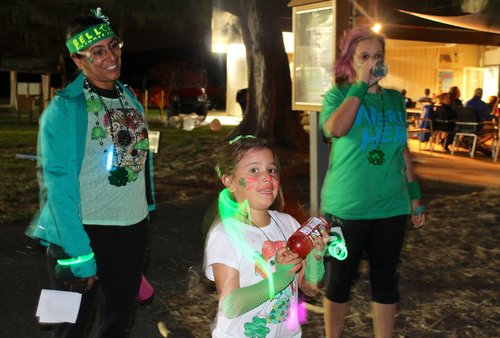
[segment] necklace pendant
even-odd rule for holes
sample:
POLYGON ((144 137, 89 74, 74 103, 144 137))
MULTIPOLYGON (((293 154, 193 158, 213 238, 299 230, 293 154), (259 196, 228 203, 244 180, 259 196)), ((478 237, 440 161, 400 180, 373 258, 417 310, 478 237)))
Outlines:
POLYGON ((125 168, 127 172, 127 177, 129 182, 133 182, 137 180, 138 176, 131 168, 127 167, 125 167, 125 168))
POLYGON ((106 137, 106 133, 104 129, 100 126, 96 126, 92 128, 91 135, 91 139, 94 140, 98 140, 106 137))
POLYGON ((87 111, 90 113, 96 113, 102 110, 102 105, 100 101, 99 100, 93 99, 92 98, 87 100, 86 101, 87 111))
POLYGON ((368 162, 373 165, 382 165, 385 161, 385 156, 384 152, 380 149, 372 149, 368 154, 368 162))
POLYGON ((140 141, 135 144, 134 143, 133 149, 136 150, 148 150, 149 148, 149 141, 147 138, 140 141))
POLYGON ((109 174, 108 179, 111 185, 118 186, 116 187, 125 186, 128 182, 128 174, 126 169, 122 167, 114 167, 110 172, 110 176, 109 174))

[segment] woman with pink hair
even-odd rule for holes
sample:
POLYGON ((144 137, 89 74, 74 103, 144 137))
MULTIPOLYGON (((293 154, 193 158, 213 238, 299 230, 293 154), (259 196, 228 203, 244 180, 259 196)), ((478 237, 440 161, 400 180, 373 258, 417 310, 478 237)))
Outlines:
POLYGON ((420 189, 414 173, 407 143, 408 139, 405 104, 400 92, 380 87, 379 82, 387 73, 387 66, 384 62, 385 50, 384 38, 365 27, 357 27, 345 34, 340 46, 340 54, 334 67, 336 84, 326 93, 320 117, 320 122, 324 135, 331 140, 330 164, 321 192, 321 213, 335 225, 341 226, 348 254, 344 261, 332 257, 326 262, 325 295, 324 300, 326 337, 340 337, 348 307, 351 284, 356 277, 359 264, 364 254, 368 256, 370 268, 370 279, 372 290, 372 309, 375 337, 380 338, 392 337, 399 298, 397 268, 408 219, 412 221, 414 227, 421 227, 425 222, 424 208, 420 200, 420 189))

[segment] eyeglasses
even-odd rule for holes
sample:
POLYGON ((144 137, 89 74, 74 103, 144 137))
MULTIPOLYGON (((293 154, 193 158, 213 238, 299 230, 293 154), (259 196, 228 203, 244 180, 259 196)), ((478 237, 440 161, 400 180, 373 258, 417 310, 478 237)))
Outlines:
POLYGON ((120 56, 121 54, 121 50, 124 44, 124 42, 119 39, 114 39, 109 43, 108 47, 100 46, 98 46, 94 48, 89 51, 83 52, 78 52, 78 54, 83 55, 94 60, 98 62, 103 60, 109 50, 114 56, 120 56))

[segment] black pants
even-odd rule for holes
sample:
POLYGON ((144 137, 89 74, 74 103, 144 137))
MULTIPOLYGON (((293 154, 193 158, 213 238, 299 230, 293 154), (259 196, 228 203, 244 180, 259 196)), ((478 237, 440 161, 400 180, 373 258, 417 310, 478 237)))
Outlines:
POLYGON ((325 281, 326 295, 329 300, 339 303, 345 303, 349 301, 352 281, 358 276, 358 267, 364 253, 367 252, 370 269, 370 279, 372 291, 372 301, 384 304, 391 304, 399 302, 397 267, 407 225, 407 214, 384 219, 370 220, 342 220, 343 224, 342 230, 346 243, 348 254, 347 258, 342 261, 332 258, 326 259, 326 277, 325 281))
MULTIPOLYGON (((138 291, 146 253, 148 220, 146 219, 139 223, 131 226, 114 226, 84 225, 85 229, 90 239, 90 243, 95 255, 98 279, 91 290, 82 293, 82 299, 76 324, 60 324, 55 327, 52 337, 63 338, 82 338, 87 336, 94 309, 97 308, 96 319, 96 330, 100 338, 117 338, 128 337, 128 330, 134 308, 135 301, 138 291)), ((52 286, 56 289, 63 290, 68 290, 67 286, 61 281, 55 279, 53 275, 53 259, 49 256, 49 266, 52 286)))

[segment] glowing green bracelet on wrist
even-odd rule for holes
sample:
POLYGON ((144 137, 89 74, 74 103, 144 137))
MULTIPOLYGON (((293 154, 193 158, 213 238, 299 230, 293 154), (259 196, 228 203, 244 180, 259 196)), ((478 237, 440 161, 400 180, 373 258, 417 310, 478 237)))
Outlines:
POLYGON ((94 254, 92 251, 91 253, 86 255, 80 256, 76 258, 62 259, 58 259, 57 262, 60 265, 65 266, 77 264, 81 263, 86 262, 94 258, 94 254))

